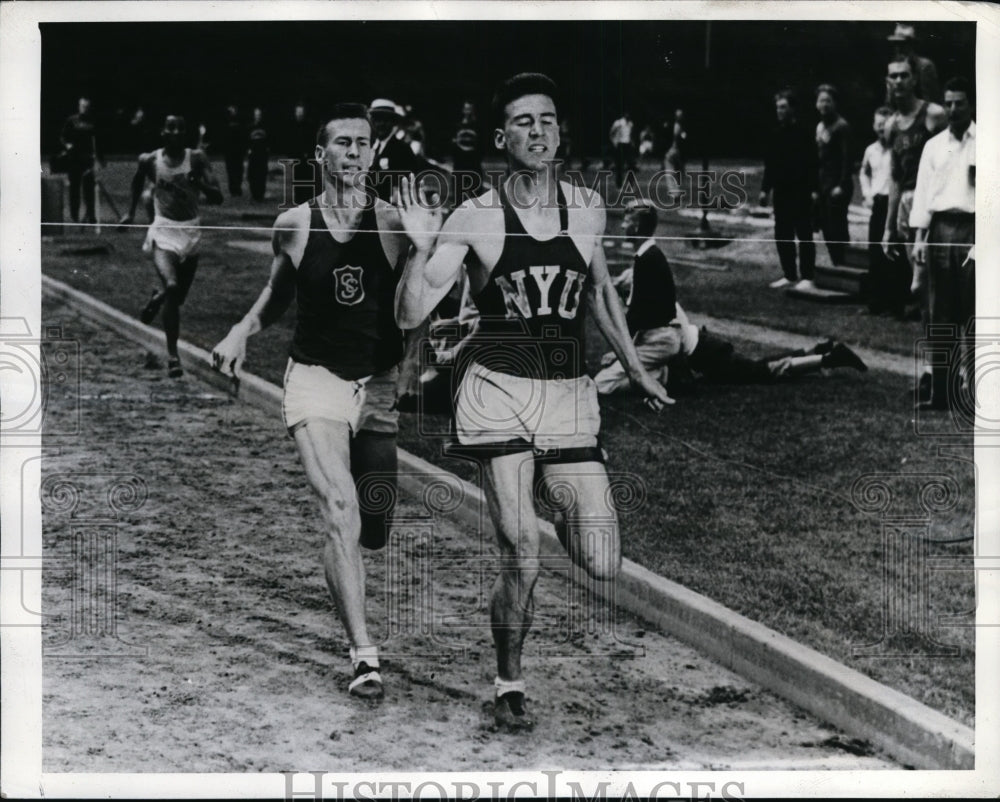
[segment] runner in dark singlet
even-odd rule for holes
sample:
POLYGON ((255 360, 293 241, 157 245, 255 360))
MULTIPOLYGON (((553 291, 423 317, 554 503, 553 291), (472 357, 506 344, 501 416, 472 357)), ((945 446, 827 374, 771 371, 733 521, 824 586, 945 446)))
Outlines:
POLYGON ((340 104, 319 134, 315 157, 323 166, 324 194, 279 215, 275 223, 270 281, 251 310, 212 351, 215 369, 238 377, 249 336, 275 321, 295 298, 298 303, 296 327, 284 383, 283 417, 298 449, 309 480, 318 497, 328 530, 323 559, 328 586, 349 639, 354 676, 348 687, 351 694, 372 699, 383 696, 377 648, 371 641, 365 618, 365 572, 360 547, 380 548, 386 543, 387 521, 395 501, 397 411, 395 407, 396 364, 402 355, 402 335, 394 320, 393 297, 408 247, 398 212, 385 202, 368 198, 364 180, 371 161, 372 126, 363 104, 340 104))
POLYGON ((917 81, 913 60, 904 57, 888 64, 887 81, 895 112, 886 123, 886 139, 892 154, 892 168, 887 217, 883 245, 888 256, 894 245, 909 243, 912 239, 908 221, 920 158, 926 141, 944 127, 946 119, 944 109, 936 104, 918 98, 915 93, 917 81))
POLYGON ((568 235, 568 212, 562 188, 557 185, 560 233, 551 239, 537 240, 526 231, 508 197, 505 184, 499 187, 499 198, 503 207, 505 236, 503 250, 484 287, 472 296, 480 315, 478 330, 467 346, 469 356, 484 368, 536 379, 577 378, 585 372, 582 354, 578 348, 567 348, 568 343, 583 342, 585 290, 589 287, 589 269, 580 252, 568 235))
POLYGON ((621 558, 615 510, 607 504, 609 483, 597 438, 600 422, 595 384, 582 370, 584 301, 631 376, 656 408, 669 400, 663 387, 643 369, 630 339, 620 301, 610 280, 601 243, 607 218, 598 194, 557 180, 554 161, 560 140, 553 82, 542 74, 520 74, 503 83, 494 99, 494 144, 506 153, 510 175, 503 185, 459 206, 436 237, 441 218, 436 210, 419 210, 408 184, 402 197, 408 235, 416 248, 397 290, 397 318, 404 329, 418 326, 447 293, 465 264, 472 294, 484 318, 458 393, 455 422, 459 445, 484 461, 485 490, 505 565, 495 583, 491 604, 491 619, 497 654, 494 713, 499 728, 529 729, 520 654, 532 619, 532 593, 539 569, 539 534, 534 504, 535 460, 559 512, 557 529, 570 555, 599 584, 615 579, 621 558))
MULTIPOLYGON (((919 98, 915 94, 918 80, 915 65, 911 58, 902 57, 891 60, 887 70, 887 84, 894 110, 885 127, 886 140, 891 151, 891 171, 886 221, 882 239, 883 252, 888 259, 890 284, 896 297, 903 299, 911 299, 910 287, 913 277, 912 262, 910 255, 914 236, 908 224, 920 158, 925 142, 945 125, 945 114, 943 108, 919 98)), ((920 314, 916 309, 904 310, 897 316, 904 318, 920 314)))
POLYGON ((291 359, 300 364, 322 366, 344 379, 354 380, 390 369, 398 363, 402 355, 402 337, 394 316, 393 305, 398 275, 388 260, 380 239, 374 205, 363 211, 355 234, 346 242, 341 242, 329 231, 317 199, 309 200, 309 237, 296 273, 297 323, 290 351, 291 359))

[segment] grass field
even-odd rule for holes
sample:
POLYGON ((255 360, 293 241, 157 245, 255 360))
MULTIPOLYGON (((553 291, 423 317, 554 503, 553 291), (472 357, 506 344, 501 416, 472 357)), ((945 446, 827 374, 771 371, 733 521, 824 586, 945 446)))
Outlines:
MULTIPOLYGON (((603 439, 610 454, 609 471, 631 474, 646 500, 622 518, 624 556, 819 650, 970 725, 974 714, 974 629, 941 623, 940 616, 968 625, 975 605, 970 542, 928 544, 928 558, 935 568, 953 565, 957 570, 930 570, 926 587, 927 626, 916 635, 898 630, 878 656, 853 656, 853 647, 880 641, 885 627, 882 521, 852 501, 852 486, 862 477, 879 474, 899 495, 902 513, 920 516, 922 508, 910 488, 914 475, 946 475, 961 489, 953 508, 925 519, 926 533, 934 541, 971 538, 974 525, 974 493, 971 437, 946 439, 915 435, 909 379, 890 373, 842 371, 779 385, 744 387, 698 386, 658 416, 648 412, 638 399, 623 393, 603 403, 603 439), (957 657, 944 657, 930 639, 959 648, 957 657)), ((690 310, 820 337, 830 336, 903 355, 910 354, 920 334, 918 325, 862 315, 857 306, 816 306, 767 289, 767 282, 778 275, 772 244, 751 237, 769 238, 771 229, 742 226, 737 219, 726 229, 749 237, 708 253, 713 260, 726 260, 727 270, 675 267, 681 302, 690 310)), ((206 208, 202 223, 227 229, 205 231, 199 274, 182 314, 182 337, 209 349, 248 308, 266 281, 269 258, 251 250, 266 242, 275 204, 228 200, 224 206, 206 208)), ((43 244, 43 272, 136 315, 155 283, 151 263, 140 250, 144 228, 125 232, 103 231, 111 253, 85 255, 69 252, 93 234, 46 238, 43 244)), ((278 326, 250 341, 246 369, 280 384, 294 316, 290 311, 278 326)), ((412 416, 404 416, 401 446, 469 477, 469 466, 440 457, 440 441, 421 435, 412 416)), ((128 165, 112 163, 105 172, 104 182, 122 207, 128 180, 128 165)), ((658 233, 669 237, 694 230, 696 218, 664 220, 658 233)), ((591 366, 607 347, 594 332, 586 345, 591 366)), ((664 251, 687 252, 685 245, 667 240, 664 251)), ((753 343, 737 343, 747 353, 760 353, 753 343)), ((135 370, 141 370, 146 355, 136 351, 135 370)), ((617 215, 610 214, 609 231, 617 234, 617 215)))

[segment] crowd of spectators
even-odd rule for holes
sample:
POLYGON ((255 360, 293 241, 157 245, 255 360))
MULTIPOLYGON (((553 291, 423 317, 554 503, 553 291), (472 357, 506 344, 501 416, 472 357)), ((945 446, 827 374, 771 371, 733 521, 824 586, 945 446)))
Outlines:
MULTIPOLYGON (((949 323, 966 332, 974 307, 974 256, 970 255, 974 230, 975 96, 972 84, 958 77, 941 85, 935 63, 920 54, 915 26, 899 23, 888 37, 885 103, 871 110, 873 140, 866 146, 859 171, 853 160, 855 131, 838 110, 842 97, 836 85, 825 81, 815 88, 812 111, 789 89, 774 94, 775 124, 767 140, 759 205, 773 205, 775 243, 782 274, 770 287, 815 291, 816 255, 814 232, 820 231, 833 267, 845 266, 851 239, 847 223, 857 174, 864 206, 868 208, 868 273, 862 285, 870 313, 933 323, 949 323)), ((283 115, 229 105, 217 120, 199 122, 197 147, 224 161, 229 195, 240 197, 246 184, 253 202, 265 200, 269 168, 277 157, 295 162, 285 185, 296 205, 313 196, 321 178, 314 160, 316 120, 301 100, 283 115)), ((389 173, 417 173, 429 167, 443 167, 451 176, 449 203, 456 204, 482 189, 489 136, 472 101, 457 102, 454 123, 434 126, 438 147, 430 153, 424 125, 412 107, 382 97, 369 104, 374 127, 373 185, 381 198, 390 199, 389 173)), ((152 150, 159 144, 159 130, 140 105, 130 115, 120 108, 106 132, 98 126, 89 98, 80 97, 77 110, 61 127, 61 149, 52 166, 69 177, 71 218, 94 222, 95 171, 109 145, 134 153, 152 150)), ((685 111, 678 108, 658 122, 646 119, 641 130, 626 110, 611 124, 602 163, 611 168, 620 189, 641 159, 672 172, 682 188, 685 166, 692 153, 685 111)), ((922 387, 923 400, 940 407, 946 394, 942 378, 929 369, 922 387)), ((589 160, 575 153, 569 120, 560 120, 560 154, 570 167, 575 156, 585 168, 589 160)))

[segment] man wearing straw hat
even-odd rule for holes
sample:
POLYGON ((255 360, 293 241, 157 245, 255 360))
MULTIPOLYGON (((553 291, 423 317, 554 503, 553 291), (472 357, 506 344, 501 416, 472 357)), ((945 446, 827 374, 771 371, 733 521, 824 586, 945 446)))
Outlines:
POLYGON ((405 140, 405 133, 401 127, 405 116, 402 108, 392 100, 381 98, 372 101, 368 109, 372 124, 375 139, 372 144, 372 159, 369 177, 378 197, 385 201, 391 201, 394 190, 398 191, 400 178, 419 172, 427 164, 415 154, 405 140))

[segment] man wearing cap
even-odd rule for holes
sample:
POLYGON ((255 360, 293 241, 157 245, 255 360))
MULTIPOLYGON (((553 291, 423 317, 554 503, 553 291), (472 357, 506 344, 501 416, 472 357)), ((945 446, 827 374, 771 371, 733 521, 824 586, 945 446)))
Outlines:
POLYGON ((400 178, 418 173, 426 167, 426 162, 416 155, 405 140, 405 131, 401 128, 404 117, 403 109, 399 105, 388 99, 381 98, 372 101, 369 110, 375 137, 372 147, 373 157, 369 177, 378 197, 386 202, 391 201, 394 189, 398 191, 400 178))
MULTIPOLYGON (((917 92, 925 101, 940 103, 942 99, 938 75, 934 62, 929 59, 918 55, 915 51, 915 46, 917 39, 914 26, 910 24, 898 23, 892 35, 887 38, 893 49, 893 57, 897 58, 910 56, 913 60, 916 68, 917 92)), ((891 102, 891 95, 887 97, 887 102, 891 102)))

